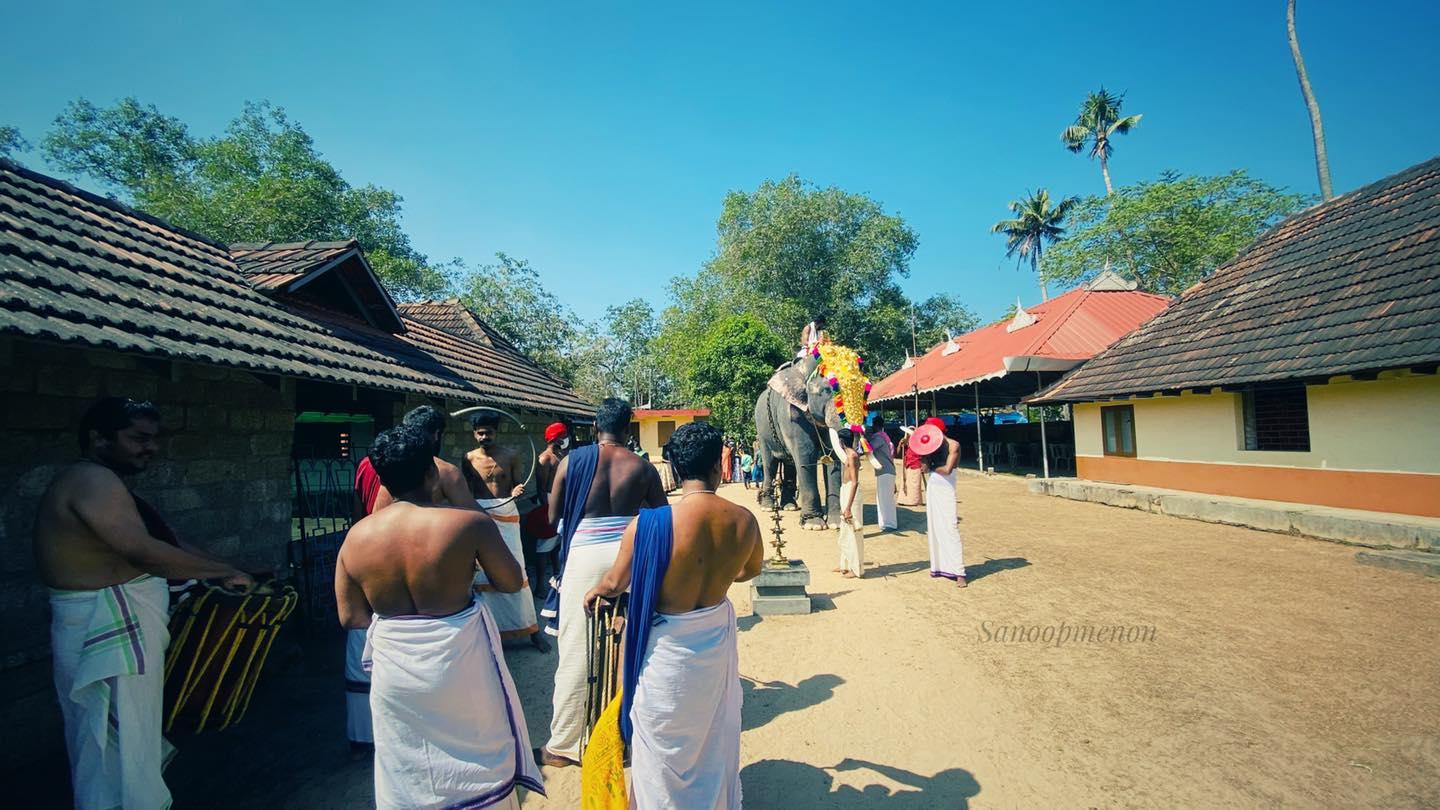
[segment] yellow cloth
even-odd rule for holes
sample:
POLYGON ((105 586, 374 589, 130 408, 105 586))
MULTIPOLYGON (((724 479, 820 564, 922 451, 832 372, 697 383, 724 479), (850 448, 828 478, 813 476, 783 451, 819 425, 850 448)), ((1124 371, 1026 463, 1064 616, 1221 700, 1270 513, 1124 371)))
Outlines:
POLYGON ((621 739, 618 721, 621 703, 621 691, 617 690, 613 699, 602 712, 588 741, 582 757, 582 809, 587 810, 626 810, 628 804, 624 768, 624 745, 621 739))

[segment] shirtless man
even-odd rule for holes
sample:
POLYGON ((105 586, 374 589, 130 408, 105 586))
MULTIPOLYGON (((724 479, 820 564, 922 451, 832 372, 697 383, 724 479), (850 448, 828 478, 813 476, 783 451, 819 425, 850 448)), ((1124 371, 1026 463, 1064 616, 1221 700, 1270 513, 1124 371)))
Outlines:
POLYGON ((722 478, 720 430, 701 422, 679 427, 667 446, 666 458, 682 481, 682 496, 675 505, 645 511, 626 529, 614 565, 583 599, 589 613, 600 599, 611 599, 631 588, 630 611, 626 623, 626 650, 643 651, 637 656, 627 653, 620 714, 621 734, 632 745, 631 794, 635 808, 701 807, 740 808, 739 753, 741 697, 734 611, 726 596, 730 585, 757 577, 763 565, 763 542, 754 513, 714 494, 722 478))
POLYGON ((570 442, 569 428, 562 422, 555 422, 546 427, 544 434, 546 448, 538 457, 535 476, 537 484, 534 507, 526 516, 523 526, 526 559, 532 567, 529 578, 531 586, 541 595, 548 591, 548 563, 558 545, 558 532, 549 519, 549 494, 561 462, 568 453, 570 442))
POLYGON ((438 481, 431 436, 414 425, 403 425, 378 436, 368 458, 395 502, 352 526, 336 560, 335 588, 340 622, 349 629, 369 628, 373 680, 370 699, 374 718, 376 798, 379 808, 462 805, 516 780, 535 790, 525 778, 535 767, 528 756, 516 757, 515 750, 530 750, 508 672, 493 652, 500 644, 493 620, 471 592, 472 573, 477 562, 496 591, 513 594, 522 588, 523 574, 490 518, 478 510, 436 504, 431 498, 438 481))
POLYGON ((480 411, 472 415, 471 422, 476 448, 467 453, 464 474, 469 486, 471 497, 478 500, 492 500, 523 496, 524 488, 523 479, 525 472, 519 455, 513 449, 497 445, 501 415, 490 411, 480 411))
POLYGON ((154 509, 133 494, 123 479, 146 469, 157 453, 160 414, 153 404, 115 397, 99 400, 83 415, 78 432, 83 459, 60 472, 42 497, 34 529, 34 551, 40 576, 51 591, 54 679, 63 715, 76 808, 167 807, 171 798, 161 776, 161 729, 163 664, 168 637, 168 591, 166 579, 220 579, 226 587, 249 587, 252 578, 230 565, 180 542, 154 509), (107 717, 119 724, 119 734, 96 735, 92 729, 105 726, 107 717), (123 616, 123 621, 101 623, 100 617, 123 616))
POLYGON ((659 507, 667 501, 656 467, 625 447, 633 411, 627 401, 617 398, 606 398, 596 413, 597 443, 571 451, 560 464, 552 488, 549 505, 551 523, 562 526, 560 588, 547 597, 545 616, 557 625, 548 629, 559 637, 550 741, 541 751, 543 764, 560 767, 577 763, 585 709, 587 634, 582 597, 610 568, 619 550, 621 536, 641 507, 659 507))
MULTIPOLYGON (((437 470, 437 479, 432 497, 433 501, 459 507, 474 507, 474 501, 464 475, 458 467, 440 457, 447 418, 445 414, 432 406, 426 405, 415 408, 404 416, 402 424, 418 427, 423 433, 431 438, 431 451, 437 470)), ((357 521, 366 514, 377 511, 392 502, 390 494, 382 484, 377 492, 372 507, 356 517, 357 521)), ((363 459, 360 466, 368 465, 368 459, 363 459)))

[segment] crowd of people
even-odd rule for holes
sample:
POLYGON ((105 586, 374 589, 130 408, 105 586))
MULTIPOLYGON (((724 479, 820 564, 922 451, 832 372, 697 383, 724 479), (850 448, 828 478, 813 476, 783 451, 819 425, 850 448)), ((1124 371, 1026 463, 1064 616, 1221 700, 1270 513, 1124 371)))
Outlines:
MULTIPOLYGON (((667 496, 655 466, 630 448, 631 407, 612 397, 596 410, 594 443, 574 447, 567 424, 549 424, 532 474, 538 488, 527 498, 527 463, 501 441, 501 412, 478 408, 468 423, 475 447, 453 462, 441 457, 449 416, 427 405, 409 412, 399 425, 380 434, 356 470, 353 523, 336 559, 334 588, 339 621, 348 631, 345 666, 348 736, 356 753, 373 757, 377 807, 518 807, 518 787, 544 793, 540 766, 577 767, 588 713, 587 618, 601 602, 629 593, 618 731, 630 749, 629 798, 632 807, 739 807, 740 702, 735 613, 726 596, 729 586, 760 574, 764 547, 754 512, 715 494, 723 482, 752 484, 762 469, 758 454, 703 421, 680 426, 663 452, 679 483, 679 495, 667 496), (533 757, 524 713, 503 654, 502 642, 519 637, 546 653, 553 635, 557 654, 549 738, 533 757)), ((169 593, 166 580, 216 580, 235 589, 253 585, 250 575, 179 540, 153 508, 131 492, 124 478, 144 470, 157 453, 160 413, 150 404, 109 397, 89 409, 78 428, 83 459, 60 474, 43 497, 36 523, 35 550, 41 575, 51 590, 55 667, 77 807, 166 807, 170 797, 160 773, 167 749, 160 732, 169 593)), ((839 573, 864 576, 864 531, 858 499, 862 457, 874 466, 880 527, 897 529, 895 457, 903 458, 900 503, 920 485, 908 479, 912 456, 926 472, 931 575, 966 584, 953 493, 960 446, 933 419, 894 442, 878 422, 865 433, 831 432, 842 473, 839 573)))

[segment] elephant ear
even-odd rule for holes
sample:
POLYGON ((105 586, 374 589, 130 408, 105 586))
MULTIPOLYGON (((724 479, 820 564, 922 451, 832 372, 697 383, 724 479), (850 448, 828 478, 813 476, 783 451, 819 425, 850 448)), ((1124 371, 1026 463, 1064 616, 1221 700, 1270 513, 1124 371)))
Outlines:
POLYGON ((838 409, 835 405, 833 396, 826 402, 825 409, 825 422, 827 427, 834 430, 840 430, 842 426, 840 414, 838 409))
POLYGON ((803 367, 787 364, 775 372, 769 380, 768 386, 782 396, 790 404, 804 412, 808 409, 808 393, 806 387, 806 377, 803 367))

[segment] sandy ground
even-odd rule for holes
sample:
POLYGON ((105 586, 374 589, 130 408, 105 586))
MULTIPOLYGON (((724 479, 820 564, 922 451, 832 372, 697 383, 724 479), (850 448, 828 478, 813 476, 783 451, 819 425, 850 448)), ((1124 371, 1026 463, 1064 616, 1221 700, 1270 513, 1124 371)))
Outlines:
MULTIPOLYGON (((742 774, 747 807, 792 810, 889 806, 902 808, 1143 807, 1438 807, 1440 799, 1440 581, 1357 565, 1351 547, 1032 495, 1015 479, 961 478, 960 511, 972 584, 965 591, 928 576, 923 510, 901 508, 901 531, 879 533, 872 506, 867 508, 867 576, 858 582, 835 575, 835 534, 803 532, 787 514, 789 555, 809 562, 816 613, 759 619, 750 615, 747 585, 731 590, 740 619, 740 666, 745 690, 742 774), (1002 643, 1001 628, 1062 626, 1155 628, 1147 641, 1002 643)), ((304 650, 290 672, 275 677, 242 727, 188 743, 168 775, 178 807, 364 807, 371 803, 369 764, 346 759, 338 678, 339 644, 304 650)), ((517 647, 508 655, 536 746, 547 740, 554 655, 517 647)), ((545 769, 549 797, 525 796, 526 809, 578 807, 578 769, 545 769)), ((735 485, 721 491, 738 502, 753 503, 752 494, 735 485)))

